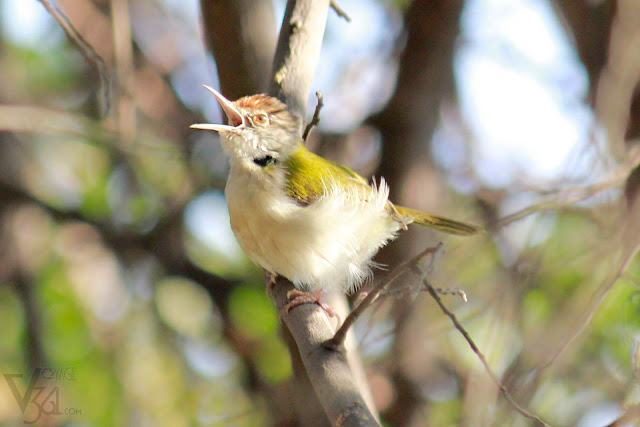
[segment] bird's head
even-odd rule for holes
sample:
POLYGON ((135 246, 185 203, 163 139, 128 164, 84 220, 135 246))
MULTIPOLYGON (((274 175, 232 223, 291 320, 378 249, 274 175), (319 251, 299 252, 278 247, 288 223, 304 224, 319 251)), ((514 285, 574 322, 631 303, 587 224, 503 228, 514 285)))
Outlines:
POLYGON ((299 119, 288 110, 286 105, 276 98, 261 94, 243 97, 233 102, 227 99, 217 91, 205 85, 204 87, 214 95, 220 104, 228 119, 228 124, 192 124, 191 128, 218 131, 223 148, 232 158, 232 162, 237 162, 245 168, 257 171, 273 164, 281 163, 297 148, 301 138, 298 133, 300 124, 299 119))

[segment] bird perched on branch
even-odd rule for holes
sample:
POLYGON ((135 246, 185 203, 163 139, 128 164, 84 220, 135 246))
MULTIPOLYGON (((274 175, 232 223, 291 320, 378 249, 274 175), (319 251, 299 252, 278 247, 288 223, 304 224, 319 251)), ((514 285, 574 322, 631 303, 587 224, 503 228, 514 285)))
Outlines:
POLYGON ((377 265, 371 260, 381 247, 396 237, 398 231, 414 223, 452 234, 469 235, 480 231, 475 226, 392 204, 388 199, 389 189, 384 180, 372 185, 347 167, 325 159, 307 150, 299 133, 300 119, 290 112, 285 104, 275 98, 263 94, 243 97, 232 103, 211 87, 205 86, 218 100, 228 119, 228 124, 193 124, 192 128, 218 131, 224 151, 230 156, 230 171, 225 193, 231 220, 231 226, 240 245, 251 259, 271 274, 271 284, 279 274, 289 279, 297 289, 289 297, 295 296, 287 306, 287 310, 299 304, 315 302, 327 309, 319 300, 326 291, 351 292, 371 274, 371 268, 377 265))

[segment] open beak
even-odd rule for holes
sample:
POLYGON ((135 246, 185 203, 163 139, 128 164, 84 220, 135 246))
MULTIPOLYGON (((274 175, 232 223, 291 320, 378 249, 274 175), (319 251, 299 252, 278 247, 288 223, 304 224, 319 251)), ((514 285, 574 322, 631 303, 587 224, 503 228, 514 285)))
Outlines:
POLYGON ((245 127, 245 123, 244 118, 240 112, 231 101, 230 101, 214 89, 206 85, 202 85, 216 97, 227 117, 229 125, 217 124, 194 124, 190 126, 191 128, 207 130, 212 130, 220 132, 238 130, 245 127))

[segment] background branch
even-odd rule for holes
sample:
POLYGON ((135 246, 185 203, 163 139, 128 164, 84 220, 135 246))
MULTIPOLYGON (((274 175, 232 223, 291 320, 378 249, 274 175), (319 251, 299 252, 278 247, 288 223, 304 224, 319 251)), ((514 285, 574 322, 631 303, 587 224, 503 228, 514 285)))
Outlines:
POLYGON ((206 43, 216 61, 221 92, 230 99, 236 99, 242 96, 265 92, 268 84, 272 60, 276 43, 276 30, 273 25, 275 18, 272 1, 268 0, 201 0, 200 2, 206 43))
POLYGON ((343 343, 350 328, 365 310, 375 302, 380 294, 386 290, 392 283, 402 275, 417 265, 422 259, 428 255, 435 256, 442 246, 440 242, 439 244, 431 248, 426 249, 410 260, 400 264, 382 278, 381 282, 371 290, 368 294, 353 310, 345 320, 332 339, 327 341, 325 344, 328 348, 335 349, 339 348, 343 343))
POLYGON ((111 83, 106 65, 103 59, 85 39, 82 35, 72 24, 64 13, 47 0, 39 0, 45 8, 55 19, 60 26, 65 32, 69 40, 73 42, 88 63, 95 71, 98 82, 97 81, 98 88, 96 97, 99 108, 98 112, 101 117, 106 115, 110 109, 111 95, 111 83))
POLYGON ((449 317, 456 329, 460 332, 471 348, 480 360, 488 375, 489 375, 505 398, 520 414, 534 421, 539 425, 546 426, 549 425, 537 416, 531 413, 522 407, 515 401, 506 387, 501 382, 489 365, 485 357, 471 337, 458 320, 454 313, 447 309, 436 290, 428 281, 420 269, 413 264, 414 272, 421 276, 424 285, 431 296, 436 302, 445 315, 449 317))

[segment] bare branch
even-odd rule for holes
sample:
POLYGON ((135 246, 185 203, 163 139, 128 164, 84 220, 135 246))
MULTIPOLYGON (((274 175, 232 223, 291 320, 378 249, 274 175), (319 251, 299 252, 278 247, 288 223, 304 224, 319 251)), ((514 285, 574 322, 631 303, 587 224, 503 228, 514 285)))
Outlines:
POLYGON ((451 295, 458 296, 465 302, 469 301, 468 300, 466 293, 464 290, 457 288, 434 288, 437 293, 441 295, 451 295))
POLYGON ((289 301, 286 293, 293 288, 292 283, 280 276, 271 293, 284 323, 294 338, 307 374, 312 384, 317 396, 329 419, 333 425, 350 426, 379 426, 378 422, 369 410, 361 394, 360 390, 349 365, 344 347, 333 349, 328 348, 322 344, 333 336, 333 328, 323 310, 314 304, 306 304, 298 306, 288 312, 283 309, 289 301))
POLYGON ((329 6, 329 0, 289 0, 287 5, 275 55, 272 72, 273 73, 269 93, 286 103, 289 109, 300 118, 304 117, 311 84, 319 58, 329 6))
POLYGON ((215 59, 222 93, 232 99, 267 91, 270 70, 276 43, 275 17, 272 0, 200 0, 205 40, 215 59))
POLYGON ((488 374, 499 389, 506 400, 522 415, 530 419, 543 426, 549 426, 542 419, 523 408, 514 400, 509 391, 501 382, 491 369, 485 357, 473 340, 469 334, 460 323, 454 313, 447 309, 435 288, 429 283, 422 271, 418 268, 416 264, 413 264, 413 271, 422 277, 422 281, 430 295, 432 296, 444 314, 448 316, 456 328, 462 335, 468 343, 472 350, 480 360, 488 374))
POLYGON ((587 186, 575 188, 565 188, 555 193, 546 200, 528 207, 502 218, 498 222, 497 227, 501 228, 535 213, 559 209, 576 203, 585 200, 602 192, 623 186, 630 172, 637 164, 640 159, 640 150, 630 151, 628 158, 616 171, 610 179, 587 186))
POLYGON ((435 246, 427 248, 412 259, 397 266, 384 277, 383 279, 350 314, 345 320, 333 338, 324 343, 326 347, 334 350, 340 347, 343 343, 349 329, 359 317, 378 297, 388 286, 401 276, 417 265, 422 259, 428 255, 435 255, 442 246, 441 242, 435 246))
POLYGON ((639 81, 640 71, 640 65, 637 40, 640 39, 640 30, 636 24, 640 18, 640 11, 636 1, 630 0, 616 1, 616 12, 611 29, 608 48, 608 56, 606 64, 599 77, 596 88, 594 110, 600 122, 606 130, 611 151, 618 159, 623 160, 627 154, 628 147, 625 142, 631 116, 633 95, 639 81))
POLYGON ((171 145, 169 141, 160 139, 155 135, 145 131, 137 133, 137 138, 131 146, 119 146, 120 135, 112 123, 93 120, 83 115, 57 110, 39 107, 0 104, 0 131, 8 131, 18 133, 32 133, 46 135, 61 135, 70 137, 80 142, 107 149, 122 156, 135 156, 152 154, 159 157, 179 160, 184 156, 171 145))
POLYGON ((89 65, 96 70, 98 78, 98 91, 97 98, 100 109, 99 113, 103 116, 107 114, 110 108, 110 100, 111 96, 110 92, 111 86, 106 64, 102 58, 75 28, 64 13, 58 9, 47 0, 39 0, 45 8, 54 18, 65 32, 68 38, 74 43, 89 65))
POLYGON ((350 17, 340 6, 336 0, 331 0, 330 3, 331 8, 335 11, 338 16, 344 19, 348 22, 352 22, 350 17))
POLYGON ((303 140, 306 141, 312 129, 319 124, 320 120, 320 112, 324 105, 322 92, 318 91, 316 93, 317 101, 318 101, 316 106, 312 120, 308 123, 304 131, 303 136, 303 140))

